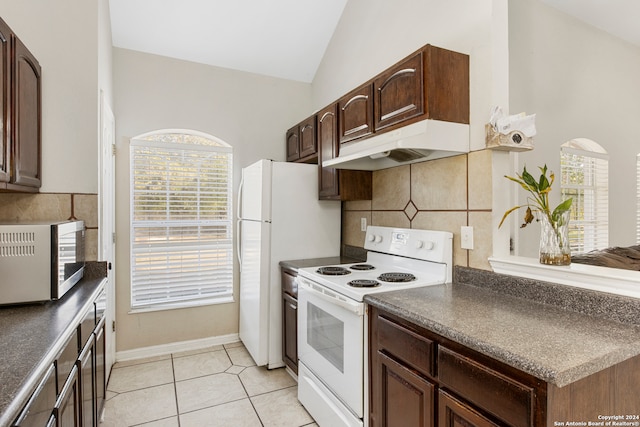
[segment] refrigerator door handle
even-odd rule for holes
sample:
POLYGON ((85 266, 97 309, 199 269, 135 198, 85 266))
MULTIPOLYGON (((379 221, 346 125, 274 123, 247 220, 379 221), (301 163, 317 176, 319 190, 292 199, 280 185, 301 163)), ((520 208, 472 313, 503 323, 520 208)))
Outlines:
POLYGON ((242 218, 241 209, 242 194, 244 182, 244 174, 243 172, 241 179, 238 190, 237 207, 237 211, 236 209, 238 219, 242 218))
POLYGON ((242 240, 240 235, 241 231, 241 225, 242 219, 238 218, 237 221, 236 227, 237 227, 236 231, 237 253, 238 261, 241 269, 242 265, 242 256, 241 258, 242 250, 242 240))

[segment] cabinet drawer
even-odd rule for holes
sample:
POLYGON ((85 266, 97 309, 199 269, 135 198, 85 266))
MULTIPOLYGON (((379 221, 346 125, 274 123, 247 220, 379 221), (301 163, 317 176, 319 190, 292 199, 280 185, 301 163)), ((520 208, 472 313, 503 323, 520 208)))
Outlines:
POLYGON ((281 275, 282 289, 284 293, 288 294, 297 299, 298 295, 298 288, 296 280, 296 275, 288 270, 282 270, 281 275))
POLYGON ((443 347, 438 348, 438 377, 441 385, 464 397, 469 402, 487 411, 507 423, 515 427, 533 426, 533 411, 535 393, 533 388, 529 387, 472 360, 443 347))
POLYGON ((378 331, 378 350, 391 355, 395 358, 424 374, 432 377, 435 376, 434 372, 435 346, 434 342, 400 325, 382 317, 378 317, 377 321, 378 331))

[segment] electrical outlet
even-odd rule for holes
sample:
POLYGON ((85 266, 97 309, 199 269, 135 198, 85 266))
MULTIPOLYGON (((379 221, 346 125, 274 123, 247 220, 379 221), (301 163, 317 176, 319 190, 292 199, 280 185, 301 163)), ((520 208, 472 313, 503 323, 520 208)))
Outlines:
POLYGON ((469 226, 462 226, 461 229, 461 248, 464 249, 473 250, 474 246, 473 231, 473 227, 469 226))
POLYGON ((367 228, 367 219, 364 217, 362 217, 361 220, 361 231, 366 232, 367 228))

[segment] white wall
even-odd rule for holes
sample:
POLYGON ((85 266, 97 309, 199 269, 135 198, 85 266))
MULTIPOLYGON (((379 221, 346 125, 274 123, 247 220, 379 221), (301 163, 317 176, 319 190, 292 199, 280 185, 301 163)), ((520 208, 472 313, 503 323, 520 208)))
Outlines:
POLYGON ((471 115, 471 146, 473 150, 484 148, 484 124, 488 119, 491 105, 498 100, 491 98, 496 95, 492 90, 493 61, 492 52, 492 20, 493 0, 457 0, 444 2, 433 0, 416 1, 412 0, 349 0, 313 81, 313 109, 320 109, 424 45, 430 44, 470 55, 471 115))
POLYGON ((98 167, 97 134, 98 124, 98 33, 99 10, 98 2, 82 0, 41 1, 37 0, 0 0, 0 11, 2 17, 39 61, 42 69, 42 172, 43 184, 40 192, 97 193, 98 179, 97 171, 98 167))
MULTIPOLYGON (((559 151, 561 144, 573 138, 582 137, 592 139, 605 148, 610 155, 609 164, 610 246, 626 246, 635 244, 636 198, 636 156, 640 151, 640 138, 636 125, 640 112, 640 48, 623 41, 567 15, 537 0, 513 0, 509 2, 510 52, 510 107, 512 114, 524 111, 536 114, 537 132, 534 151, 518 155, 518 165, 510 172, 521 171, 524 164, 531 170, 537 171, 537 167, 546 163, 556 174, 557 181, 551 194, 554 207, 559 201, 559 151)), ((538 255, 539 229, 536 223, 518 232, 520 255, 535 257, 538 255)), ((518 191, 520 203, 524 202, 524 191, 518 191)), ((520 214, 511 221, 521 221, 520 214)))
POLYGON ((128 138, 155 130, 176 128, 197 130, 218 137, 233 146, 234 176, 234 197, 241 174, 241 168, 261 158, 285 161, 285 130, 310 114, 311 88, 309 84, 289 81, 162 57, 118 48, 113 48, 114 90, 117 141, 116 172, 117 275, 116 279, 117 293, 118 351, 182 341, 238 333, 238 269, 236 264, 234 291, 236 303, 139 314, 129 314, 130 301, 129 282, 129 167, 128 138))

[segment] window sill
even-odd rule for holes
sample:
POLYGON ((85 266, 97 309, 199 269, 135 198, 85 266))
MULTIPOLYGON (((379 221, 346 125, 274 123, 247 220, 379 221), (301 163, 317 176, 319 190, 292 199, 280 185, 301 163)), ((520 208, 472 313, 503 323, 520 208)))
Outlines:
POLYGON ((568 266, 552 266, 540 264, 537 259, 524 257, 511 256, 499 258, 489 258, 490 265, 495 273, 503 274, 556 283, 564 285, 638 298, 640 298, 640 272, 636 271, 618 269, 573 263, 568 266))
POLYGON ((128 314, 138 314, 151 312, 164 311, 179 309, 198 308, 196 307, 230 303, 236 302, 232 296, 227 298, 220 298, 213 300, 205 300, 187 301, 180 303, 174 303, 160 304, 144 307, 129 308, 128 314))

